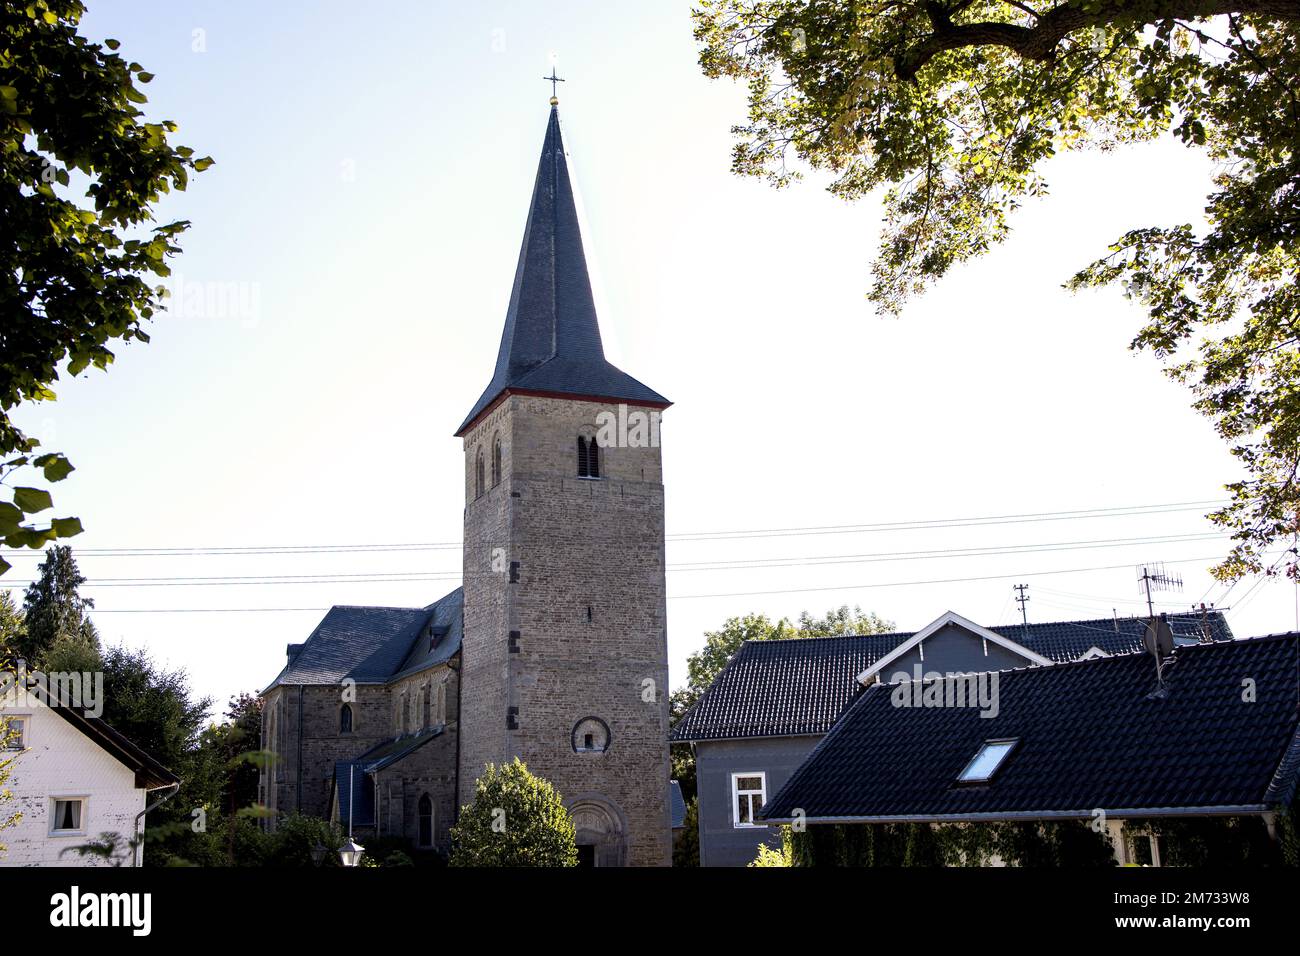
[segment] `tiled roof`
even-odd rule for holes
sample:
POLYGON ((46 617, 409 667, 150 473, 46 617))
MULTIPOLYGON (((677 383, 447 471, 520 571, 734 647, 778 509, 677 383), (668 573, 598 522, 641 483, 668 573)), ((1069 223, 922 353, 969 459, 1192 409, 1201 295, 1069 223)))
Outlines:
POLYGON ((681 829, 685 825, 686 806, 678 780, 670 780, 670 787, 671 829, 681 829))
MULTIPOLYGON (((1022 625, 1000 625, 989 629, 1059 663, 1077 659, 1094 646, 1110 654, 1139 652, 1143 650, 1143 639, 1147 625, 1147 618, 1128 617, 1084 621, 1033 623, 1026 628, 1022 625)), ((1167 619, 1176 642, 1199 642, 1207 631, 1211 640, 1225 640, 1233 637, 1222 612, 1210 612, 1203 619, 1198 615, 1169 615, 1167 619)))
MULTIPOLYGON (((746 642, 692 709, 671 730, 673 740, 695 740, 746 737, 825 734, 845 706, 861 689, 855 677, 916 632, 746 642)), ((1095 645, 1108 654, 1140 652, 1147 622, 1142 618, 1073 621, 997 626, 989 629, 1057 663, 1077 659, 1095 645)), ((1176 638, 1200 636, 1199 616, 1169 616, 1169 621, 1176 638)), ((1232 637, 1221 612, 1208 615, 1211 635, 1217 639, 1232 637)))
POLYGON ((865 691, 762 812, 770 819, 788 819, 798 807, 812 820, 961 819, 1073 816, 1086 819, 1098 808, 1113 817, 1150 815, 1180 809, 1244 811, 1286 801, 1293 794, 1300 756, 1297 728, 1300 699, 1300 633, 1178 647, 1164 669, 1164 692, 1158 695, 1154 658, 1143 653, 1002 672, 998 676, 996 717, 984 718, 977 707, 897 706, 893 698, 899 685, 879 684, 865 691), (1015 739, 1016 745, 986 785, 959 785, 955 779, 986 740, 1015 739), (1244 700, 1247 679, 1255 699, 1244 700))
POLYGON ((615 399, 665 407, 669 401, 605 360, 556 107, 552 107, 550 115, 493 378, 456 433, 460 435, 507 389, 615 399))
POLYGON ((335 606, 329 611, 267 690, 278 685, 308 685, 333 684, 349 679, 362 683, 382 683, 447 660, 459 650, 463 630, 462 589, 457 589, 426 608, 396 608, 353 606, 335 606), (430 623, 447 631, 431 650, 424 635, 430 623))
POLYGON ((825 734, 844 707, 860 689, 855 676, 911 634, 876 635, 746 642, 700 699, 671 730, 673 740, 813 734, 825 734))

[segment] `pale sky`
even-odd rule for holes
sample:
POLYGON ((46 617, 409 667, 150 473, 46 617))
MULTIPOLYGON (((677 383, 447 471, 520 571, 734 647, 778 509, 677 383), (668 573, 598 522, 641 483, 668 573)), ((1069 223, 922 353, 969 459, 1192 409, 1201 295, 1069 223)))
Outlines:
MULTIPOLYGON (((843 204, 812 180, 782 191, 729 174, 730 126, 744 119, 743 88, 704 79, 696 66, 688 3, 388 4, 381 9, 345 3, 114 2, 93 2, 83 33, 122 40, 124 54, 154 73, 148 115, 180 122, 179 140, 217 163, 162 206, 161 218, 193 220, 177 262, 179 308, 151 326, 152 344, 121 349, 113 368, 56 384, 59 399, 17 417, 79 469, 54 489, 57 513, 79 515, 88 530, 73 542, 104 639, 143 647, 218 700, 266 685, 331 604, 426 605, 460 584, 462 449, 452 433, 488 381, 499 339, 548 110, 544 75, 557 56, 563 129, 586 218, 585 243, 611 360, 676 403, 664 416, 670 664, 675 685, 706 631, 751 610, 779 617, 855 603, 913 631, 950 608, 987 626, 1019 620, 1011 585, 1029 583, 1031 622, 1138 613, 1137 564, 1164 560, 1186 585, 1157 597, 1168 611, 1216 600, 1239 637, 1296 627, 1297 592, 1290 582, 1244 580, 1226 597, 1205 570, 1228 547, 1202 515, 1237 473, 1225 446, 1151 357, 1126 350, 1143 314, 1113 290, 1070 295, 1061 284, 1128 227, 1200 221, 1209 165, 1173 142, 1059 158, 1046 169, 1052 193, 1015 217, 1011 241, 953 273, 896 319, 878 319, 864 298, 880 220, 876 203, 843 204), (916 528, 918 521, 1051 513, 1054 519, 916 528), (1060 513, 1187 503, 1158 513, 1065 518, 1060 513), (813 528, 822 531, 692 540, 694 533, 813 528), (194 549, 210 553, 100 554, 97 550, 194 549)), ((40 555, 22 554, 2 584, 30 581, 40 555)))

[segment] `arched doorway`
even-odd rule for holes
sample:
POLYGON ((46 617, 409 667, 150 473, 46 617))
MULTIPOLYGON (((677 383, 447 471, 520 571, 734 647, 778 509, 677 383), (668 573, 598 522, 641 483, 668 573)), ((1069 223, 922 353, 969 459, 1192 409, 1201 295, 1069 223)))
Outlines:
POLYGON ((619 867, 626 865, 626 840, 627 826, 622 813, 615 804, 599 794, 585 794, 571 800, 570 813, 576 833, 580 866, 619 867))

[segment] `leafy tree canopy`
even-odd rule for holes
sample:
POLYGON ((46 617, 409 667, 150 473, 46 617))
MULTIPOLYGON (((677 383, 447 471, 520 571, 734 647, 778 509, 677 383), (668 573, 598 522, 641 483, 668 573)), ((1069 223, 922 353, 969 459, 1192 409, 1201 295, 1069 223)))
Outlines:
MULTIPOLYGON (((92 366, 105 370, 113 360, 112 342, 149 341, 142 325, 158 311, 162 290, 149 283, 170 273, 165 260, 180 251, 176 241, 190 223, 183 221, 154 225, 154 207, 165 192, 185 189, 190 171, 201 171, 213 163, 169 142, 175 122, 147 122, 139 107, 148 100, 139 87, 154 78, 141 65, 118 55, 119 41, 92 42, 76 32, 85 9, 80 0, 35 0, 0 6, 0 220, 4 225, 0 256, 0 482, 16 481, 0 505, 0 539, 9 547, 40 547, 49 541, 81 532, 77 518, 57 518, 41 525, 28 519, 52 507, 51 493, 39 484, 63 480, 73 469, 66 456, 37 451, 41 442, 19 428, 10 415, 21 403, 52 400, 61 365, 73 376, 92 366)), ((10 566, 0 557, 0 574, 10 566)))
POLYGON ((462 809, 458 822, 452 831, 453 848, 449 865, 466 867, 571 867, 577 865, 575 829, 560 795, 549 782, 530 773, 523 762, 516 758, 512 763, 498 767, 490 763, 477 781, 474 801, 462 809))
MULTIPOLYGON (((51 653, 58 643, 63 656, 76 657, 73 646, 82 646, 98 655, 98 637, 93 625, 86 616, 86 611, 93 607, 93 599, 80 597, 79 589, 86 579, 80 572, 70 546, 60 545, 49 548, 38 570, 38 577, 26 590, 24 605, 24 634, 16 643, 17 652, 33 667, 48 667, 51 653)), ((68 667, 64 670, 84 669, 80 667, 68 667)))
MULTIPOLYGON (((736 130, 733 169, 783 186, 798 176, 798 164, 831 174, 831 191, 849 200, 882 188, 886 222, 870 295, 882 312, 893 313, 954 265, 980 255, 1008 234, 1010 216, 1025 199, 1044 193, 1043 161, 1062 151, 1143 141, 1170 132, 1186 145, 1206 151, 1218 164, 1204 224, 1137 228, 1119 237, 1105 256, 1079 270, 1068 283, 1074 288, 1118 282, 1148 316, 1131 346, 1158 355, 1173 378, 1191 387, 1197 409, 1211 418, 1247 476, 1228 485, 1229 504, 1211 517, 1235 536, 1231 554, 1213 570, 1223 579, 1267 569, 1265 552, 1280 543, 1295 546, 1300 527, 1300 281, 1300 35, 1300 0, 748 0, 703 0, 694 14, 701 66, 708 77, 734 77, 749 84, 749 116, 736 130)), ((1293 550, 1288 571, 1300 575, 1293 550)))
POLYGON ((145 844, 144 860, 147 866, 163 862, 175 854, 184 857, 188 827, 196 809, 216 807, 223 784, 225 770, 212 750, 199 745, 213 701, 195 697, 183 670, 167 670, 157 665, 145 651, 116 646, 103 651, 104 695, 103 719, 182 779, 179 792, 149 815, 150 826, 169 837, 145 844))

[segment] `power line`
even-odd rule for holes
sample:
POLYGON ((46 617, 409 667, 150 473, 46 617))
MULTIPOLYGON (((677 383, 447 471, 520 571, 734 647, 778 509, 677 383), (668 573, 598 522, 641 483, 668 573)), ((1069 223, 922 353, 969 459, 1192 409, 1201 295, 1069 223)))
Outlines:
MULTIPOLYGON (((1201 541, 1226 536, 1212 532, 1160 537, 1096 539, 1021 545, 1004 545, 973 548, 841 555, 812 555, 796 557, 726 560, 668 565, 666 571, 675 572, 780 569, 794 567, 814 567, 914 560, 938 560, 1139 546, 1161 543, 1201 541)), ((114 587, 183 587, 403 583, 457 580, 465 577, 461 571, 435 571, 391 572, 374 571, 357 573, 321 572, 313 574, 204 576, 167 576, 88 578, 83 586, 94 589, 114 587)), ((0 589, 14 590, 27 586, 31 581, 0 585, 0 589)))
MULTIPOLYGON (((790 537, 881 532, 907 530, 936 530, 980 526, 1174 513, 1197 510, 1223 503, 1219 501, 1200 501, 1112 507, 1107 508, 939 519, 916 519, 894 522, 720 531, 687 532, 666 535, 666 540, 680 542, 745 539, 759 537, 790 537)), ((462 541, 372 544, 281 545, 87 548, 75 551, 78 557, 140 557, 338 554, 462 549, 462 541)), ((25 549, 0 550, 0 555, 25 557, 44 553, 25 549)))
MULTIPOLYGON (((758 591, 706 594, 668 595, 667 600, 682 600, 714 598, 760 596, 783 594, 855 590, 1000 580, 1021 577, 1035 577, 1131 568, 1131 564, 1127 564, 1033 571, 971 577, 843 585, 809 588, 778 589, 758 591)), ((330 608, 235 608, 199 609, 145 609, 96 609, 90 613, 172 613, 325 611, 330 608)), ((1200 561, 1213 560, 1215 556, 1204 556, 1164 562, 1168 564, 1194 563, 1200 561)))
MULTIPOLYGON (((1131 564, 1126 564, 1012 573, 971 577, 851 585, 712 594, 668 595, 669 600, 684 599, 759 596, 775 594, 824 592, 829 591, 856 590, 936 584, 961 583, 1013 579, 1019 577, 1044 576, 1131 568, 1131 564)), ((1164 562, 1169 564, 1193 563, 1206 560, 1213 560, 1215 555, 1164 562)))

